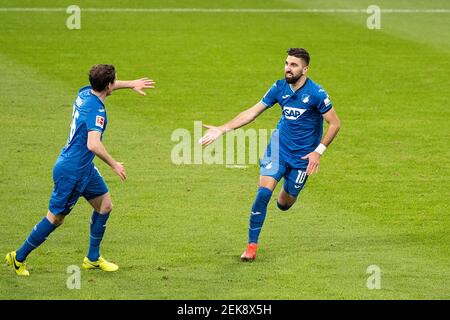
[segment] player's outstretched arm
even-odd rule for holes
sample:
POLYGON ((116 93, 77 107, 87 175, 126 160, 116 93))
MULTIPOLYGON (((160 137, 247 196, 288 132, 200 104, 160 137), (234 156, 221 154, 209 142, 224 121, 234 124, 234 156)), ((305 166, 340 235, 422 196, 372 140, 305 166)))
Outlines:
POLYGON ((91 151, 103 161, 110 166, 115 173, 120 177, 122 181, 126 180, 126 174, 123 162, 118 162, 114 160, 110 154, 109 154, 104 146, 101 141, 101 132, 93 130, 88 132, 88 136, 87 145, 88 149, 91 151))
POLYGON ((328 147, 336 136, 340 128, 340 121, 334 108, 332 108, 324 114, 323 113, 323 117, 328 124, 329 125, 327 131, 322 140, 320 145, 316 149, 316 150, 301 158, 304 159, 308 159, 308 164, 306 172, 308 176, 315 172, 316 173, 318 172, 320 159, 321 155, 324 151, 326 147, 328 147))
POLYGON ((217 127, 205 124, 204 127, 208 129, 204 136, 199 140, 199 143, 206 146, 212 143, 216 140, 223 134, 227 132, 241 127, 251 122, 257 118, 267 107, 259 101, 257 104, 250 108, 242 112, 232 120, 221 126, 217 127))
POLYGON ((154 88, 155 83, 152 79, 144 78, 140 78, 142 79, 130 80, 117 80, 115 81, 113 86, 113 90, 128 88, 129 88, 144 96, 147 94, 142 90, 147 89, 154 88))

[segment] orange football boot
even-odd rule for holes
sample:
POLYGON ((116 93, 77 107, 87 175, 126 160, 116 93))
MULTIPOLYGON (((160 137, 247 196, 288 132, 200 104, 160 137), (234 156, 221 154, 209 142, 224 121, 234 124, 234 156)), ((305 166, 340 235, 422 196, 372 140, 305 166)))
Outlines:
POLYGON ((241 261, 251 261, 255 260, 256 256, 256 253, 258 246, 256 243, 249 243, 246 248, 245 252, 241 255, 241 261))

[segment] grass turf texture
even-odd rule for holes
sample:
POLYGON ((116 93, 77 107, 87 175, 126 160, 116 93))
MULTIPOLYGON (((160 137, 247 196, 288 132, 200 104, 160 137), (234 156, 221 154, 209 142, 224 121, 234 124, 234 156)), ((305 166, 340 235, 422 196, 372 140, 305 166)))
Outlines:
MULTIPOLYGON (((0 12, 0 171, 3 177, 0 186, 0 253, 18 248, 46 210, 52 188, 51 169, 68 135, 71 109, 78 88, 87 83, 87 70, 95 63, 115 63, 120 79, 149 76, 157 81, 157 87, 144 98, 127 91, 116 92, 107 101, 109 125, 103 142, 114 157, 125 162, 129 178, 124 184, 100 160, 95 160, 112 193, 115 206, 101 248, 105 257, 118 263, 121 269, 115 274, 81 271, 81 290, 67 290, 67 266, 80 265, 88 247, 90 207, 82 198, 64 224, 27 260, 32 277, 18 278, 6 266, 0 269, 0 299, 448 299, 450 290, 449 231, 450 170, 448 89, 450 14, 382 14, 382 30, 367 30, 365 14, 150 13, 83 13, 81 30, 67 30, 65 12, 40 13, 0 12), (249 213, 256 191, 258 166, 237 170, 218 165, 175 165, 170 162, 171 134, 177 127, 192 130, 194 120, 218 125, 257 102, 274 81, 282 77, 285 49, 295 46, 307 47, 312 55, 310 77, 326 88, 342 121, 342 131, 322 159, 320 174, 310 178, 299 202, 287 213, 276 209, 275 201, 279 186, 272 197, 261 239, 257 263, 242 264, 238 258, 246 244, 249 213), (366 268, 374 263, 382 269, 382 290, 368 290, 366 268)), ((365 8, 374 1, 345 1, 345 7, 337 1, 215 1, 213 5, 202 1, 141 1, 127 7, 306 8, 365 8)), ((428 1, 421 5, 411 1, 377 1, 382 8, 450 8, 446 1, 428 1)), ((274 128, 281 113, 276 105, 248 127, 258 129, 274 128)), ((10 1, 9 7, 67 7, 64 1, 10 1)), ((81 7, 100 7, 93 1, 78 1, 81 7)), ((121 7, 120 1, 110 1, 108 7, 121 7)))

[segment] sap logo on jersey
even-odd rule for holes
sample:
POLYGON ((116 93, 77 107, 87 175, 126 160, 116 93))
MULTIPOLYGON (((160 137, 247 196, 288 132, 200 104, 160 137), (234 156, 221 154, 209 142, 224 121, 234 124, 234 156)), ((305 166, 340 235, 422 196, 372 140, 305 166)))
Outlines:
POLYGON ((307 109, 303 109, 290 107, 283 107, 283 113, 286 119, 291 120, 295 120, 299 118, 307 109))

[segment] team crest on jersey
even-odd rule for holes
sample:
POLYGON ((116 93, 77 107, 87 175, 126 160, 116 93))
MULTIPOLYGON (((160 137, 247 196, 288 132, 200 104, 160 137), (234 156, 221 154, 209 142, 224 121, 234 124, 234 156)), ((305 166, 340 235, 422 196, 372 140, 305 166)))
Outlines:
POLYGON ((98 116, 96 116, 96 126, 97 126, 103 129, 104 127, 104 117, 98 116))
POLYGON ((310 96, 307 94, 303 94, 301 98, 301 99, 303 103, 307 104, 309 101, 310 96))
POLYGON ((283 106, 283 113, 286 119, 291 120, 295 120, 299 118, 307 109, 303 109, 290 107, 285 106, 284 108, 283 106))

